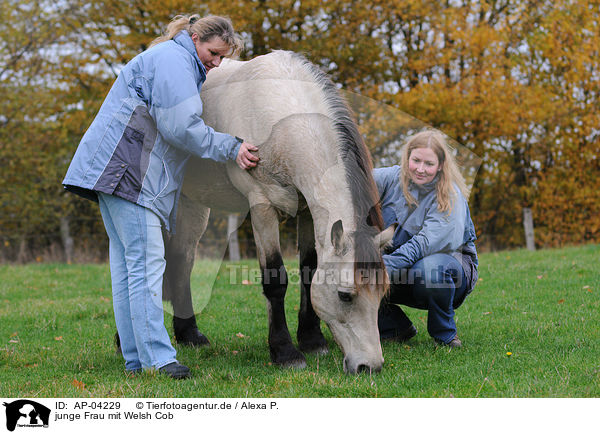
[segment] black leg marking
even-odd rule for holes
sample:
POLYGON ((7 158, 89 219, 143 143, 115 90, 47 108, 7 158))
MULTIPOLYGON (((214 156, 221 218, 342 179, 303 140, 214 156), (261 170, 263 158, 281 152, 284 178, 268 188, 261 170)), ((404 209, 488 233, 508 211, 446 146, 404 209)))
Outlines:
POLYGON ((189 346, 200 346, 209 345, 210 343, 207 337, 202 334, 198 329, 195 316, 185 319, 173 316, 173 320, 174 332, 177 343, 189 346))
POLYGON ((320 320, 313 308, 311 301, 311 282, 318 265, 315 247, 314 228, 311 214, 307 211, 298 215, 298 245, 300 257, 300 287, 301 291, 300 310, 298 314, 298 327, 297 334, 298 344, 301 351, 320 354, 326 354, 328 351, 328 346, 320 328, 320 320))
POLYGON ((314 249, 307 252, 301 253, 300 262, 300 287, 301 291, 300 310, 298 316, 298 325, 297 336, 299 349, 304 352, 323 354, 328 353, 328 346, 320 328, 320 320, 314 310, 310 299, 311 281, 317 267, 317 255, 314 249))
POLYGON ((303 354, 294 347, 288 328, 285 313, 285 305, 284 303, 288 280, 287 275, 280 253, 278 252, 270 257, 267 257, 266 264, 262 270, 263 288, 264 294, 267 300, 267 304, 269 317, 269 346, 271 357, 273 363, 287 367, 303 368, 307 365, 303 354))

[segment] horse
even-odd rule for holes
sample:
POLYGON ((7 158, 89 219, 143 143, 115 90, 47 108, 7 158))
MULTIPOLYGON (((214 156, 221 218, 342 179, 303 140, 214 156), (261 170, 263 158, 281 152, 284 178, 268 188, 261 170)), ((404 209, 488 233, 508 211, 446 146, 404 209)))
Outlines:
POLYGON ((198 330, 191 299, 190 278, 196 247, 206 228, 211 208, 234 212, 249 212, 261 270, 263 292, 266 299, 268 314, 268 344, 273 365, 301 368, 307 366, 303 352, 328 353, 328 347, 320 327, 320 319, 326 323, 344 354, 343 368, 346 373, 379 371, 384 363, 377 325, 377 312, 387 287, 387 277, 379 249, 392 238, 393 228, 384 231, 377 190, 371 173, 372 162, 351 110, 330 78, 302 55, 286 51, 275 51, 248 61, 224 59, 221 65, 209 73, 202 89, 203 115, 204 122, 218 131, 241 137, 259 148, 260 163, 255 168, 245 171, 232 162, 222 163, 196 158, 189 160, 179 202, 175 234, 166 236, 164 295, 173 305, 175 338, 180 344, 207 345, 209 340, 198 330), (297 332, 298 349, 293 345, 284 311, 284 301, 288 281, 279 243, 279 220, 285 214, 297 217, 301 296, 297 332))

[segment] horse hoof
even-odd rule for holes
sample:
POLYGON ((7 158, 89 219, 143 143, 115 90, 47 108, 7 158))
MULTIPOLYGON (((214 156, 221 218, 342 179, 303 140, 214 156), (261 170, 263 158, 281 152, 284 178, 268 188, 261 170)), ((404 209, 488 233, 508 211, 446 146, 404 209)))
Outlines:
POLYGON ((306 367, 306 360, 303 354, 296 349, 293 345, 288 351, 281 352, 275 356, 272 352, 272 362, 276 365, 284 368, 303 369, 306 367))
POLYGON ((186 346, 195 347, 206 346, 210 345, 210 343, 206 336, 201 333, 197 330, 189 331, 182 336, 176 336, 176 340, 178 344, 186 346))
POLYGON ((301 370, 306 368, 307 364, 305 360, 291 360, 284 363, 277 364, 283 368, 290 369, 294 369, 301 370))
POLYGON ((317 347, 313 347, 309 349, 303 349, 302 351, 306 353, 317 355, 325 355, 329 353, 329 349, 327 345, 325 343, 325 345, 317 347))
POLYGON ((114 338, 115 350, 116 354, 121 355, 122 355, 122 350, 120 344, 120 338, 118 334, 118 332, 116 332, 114 338))
POLYGON ((328 354, 329 351, 327 343, 323 336, 311 339, 299 340, 298 346, 301 352, 312 354, 323 355, 328 354))

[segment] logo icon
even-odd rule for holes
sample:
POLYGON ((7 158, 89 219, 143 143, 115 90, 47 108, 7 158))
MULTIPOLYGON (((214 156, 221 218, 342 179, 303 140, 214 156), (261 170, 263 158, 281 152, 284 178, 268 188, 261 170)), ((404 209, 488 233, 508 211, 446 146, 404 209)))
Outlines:
POLYGON ((16 426, 23 427, 48 427, 50 414, 51 410, 48 408, 34 401, 24 399, 2 404, 6 407, 6 424, 8 431, 14 431, 16 426))

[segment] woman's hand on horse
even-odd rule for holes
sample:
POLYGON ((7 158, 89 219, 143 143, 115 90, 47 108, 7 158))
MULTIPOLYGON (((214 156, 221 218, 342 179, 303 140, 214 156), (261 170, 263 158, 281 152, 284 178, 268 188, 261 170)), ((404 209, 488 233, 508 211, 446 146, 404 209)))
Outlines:
POLYGON ((256 166, 258 161, 259 161, 259 157, 252 153, 258 151, 258 148, 255 146, 246 142, 243 142, 240 147, 238 154, 236 158, 236 162, 240 168, 244 169, 248 169, 256 166))

